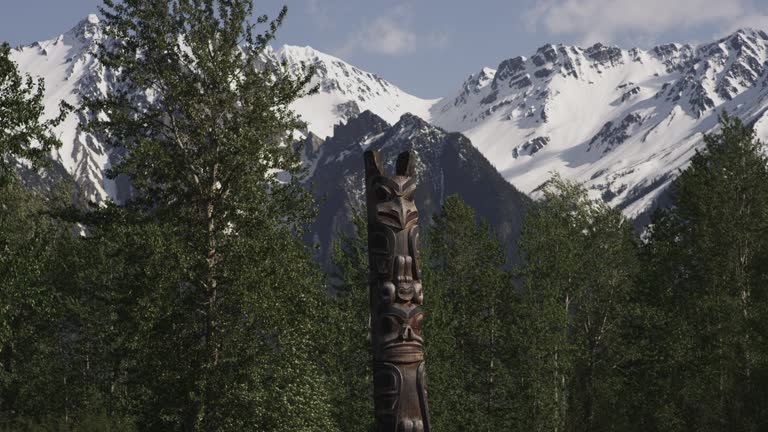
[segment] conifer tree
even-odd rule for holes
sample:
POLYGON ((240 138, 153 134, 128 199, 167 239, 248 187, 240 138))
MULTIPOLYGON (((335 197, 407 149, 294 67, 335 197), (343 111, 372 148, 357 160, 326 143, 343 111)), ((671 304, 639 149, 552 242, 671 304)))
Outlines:
POLYGON ((329 369, 333 370, 334 381, 337 385, 333 403, 337 424, 340 431, 348 432, 376 430, 373 414, 373 398, 372 365, 370 334, 370 302, 368 290, 369 267, 368 263, 367 224, 366 215, 361 207, 352 212, 353 232, 349 234, 340 232, 334 240, 332 247, 332 261, 335 269, 331 277, 337 311, 328 328, 332 330, 336 339, 328 364, 329 369))
POLYGON ((622 332, 634 283, 636 267, 636 248, 632 226, 619 212, 602 203, 591 201, 582 187, 554 176, 543 190, 543 198, 534 204, 525 221, 519 249, 523 263, 519 269, 523 284, 518 327, 522 361, 518 366, 524 375, 522 380, 523 422, 525 430, 620 430, 622 426, 621 407, 617 403, 623 387, 620 369, 626 355, 623 349, 622 332))
POLYGON ((506 259, 502 246, 486 222, 477 221, 474 211, 457 196, 449 196, 444 202, 440 214, 436 215, 427 235, 428 243, 425 253, 425 306, 427 313, 425 324, 427 365, 430 379, 430 407, 435 429, 450 431, 472 430, 481 431, 500 430, 508 426, 511 390, 505 383, 509 383, 506 368, 512 366, 504 361, 503 351, 510 348, 501 331, 510 324, 504 321, 512 316, 502 313, 513 291, 509 277, 503 269, 506 259))
POLYGON ((647 332, 657 335, 657 342, 649 347, 647 374, 657 378, 653 386, 644 390, 658 394, 652 408, 655 430, 763 430, 768 424, 766 381, 768 367, 764 340, 768 333, 765 282, 768 276, 766 231, 768 227, 768 168, 764 144, 755 138, 754 130, 737 118, 722 114, 719 132, 704 137, 704 146, 692 159, 689 167, 676 179, 671 188, 674 206, 654 216, 644 253, 644 263, 649 270, 644 282, 646 293, 644 300, 647 309, 659 318, 667 332, 659 332, 659 325, 650 325, 647 332))

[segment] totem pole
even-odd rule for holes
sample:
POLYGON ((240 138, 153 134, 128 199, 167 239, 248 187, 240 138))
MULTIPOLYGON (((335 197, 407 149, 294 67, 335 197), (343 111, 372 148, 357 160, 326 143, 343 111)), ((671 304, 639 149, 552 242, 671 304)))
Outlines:
POLYGON ((418 248, 418 212, 413 201, 416 185, 414 152, 404 152, 399 155, 396 164, 396 175, 392 177, 385 175, 378 151, 365 151, 365 169, 369 257, 369 286, 371 313, 371 329, 373 358, 374 404, 378 432, 430 432, 422 334, 422 307, 423 295, 418 248))

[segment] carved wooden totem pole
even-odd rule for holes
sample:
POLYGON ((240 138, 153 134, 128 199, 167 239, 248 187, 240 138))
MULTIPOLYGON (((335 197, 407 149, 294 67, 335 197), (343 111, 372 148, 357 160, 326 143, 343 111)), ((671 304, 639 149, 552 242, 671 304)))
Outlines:
POLYGON ((385 175, 378 151, 368 151, 364 153, 365 169, 370 276, 369 281, 373 362, 375 414, 378 432, 430 432, 422 335, 421 331, 423 314, 422 307, 423 295, 418 248, 418 212, 413 201, 416 185, 414 152, 400 153, 396 163, 396 174, 392 177, 385 175))

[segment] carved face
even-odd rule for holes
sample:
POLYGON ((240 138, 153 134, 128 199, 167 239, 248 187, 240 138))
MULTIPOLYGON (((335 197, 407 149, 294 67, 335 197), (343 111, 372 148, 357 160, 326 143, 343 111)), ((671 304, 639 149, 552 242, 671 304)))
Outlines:
POLYGON ((422 332, 422 326, 423 312, 421 307, 416 307, 408 311, 398 308, 389 308, 381 313, 378 318, 377 331, 379 338, 380 345, 383 351, 390 351, 394 354, 406 354, 410 353, 421 352, 423 343, 422 332))
POLYGON ((414 200, 414 195, 416 187, 415 170, 415 155, 410 152, 405 152, 398 156, 395 176, 386 176, 378 152, 369 151, 365 153, 366 177, 366 196, 369 220, 369 224, 379 224, 387 226, 397 232, 404 231, 417 224, 418 216, 414 200))
POLYGON ((373 294, 379 304, 386 305, 395 302, 420 304, 422 300, 417 246, 418 236, 418 213, 414 199, 416 187, 415 164, 415 155, 411 152, 404 152, 398 156, 395 176, 387 176, 383 169, 378 152, 370 151, 365 153, 366 175, 366 196, 368 212, 368 237, 371 271, 384 283, 376 287, 379 291, 373 294))
POLYGON ((414 200, 414 193, 416 189, 416 180, 411 177, 399 176, 391 177, 377 176, 372 178, 368 190, 370 195, 369 199, 375 206, 375 220, 379 223, 390 227, 397 231, 406 230, 418 223, 418 213, 414 200))
POLYGON ((423 298, 418 250, 418 214, 414 200, 416 186, 415 153, 409 151, 401 153, 396 160, 396 176, 385 175, 378 151, 366 151, 364 155, 366 171, 366 198, 368 213, 368 246, 370 270, 371 331, 374 359, 374 395, 378 430, 397 430, 401 432, 423 432, 429 430, 429 424, 423 366, 424 355, 422 332, 423 311, 421 305, 423 298))

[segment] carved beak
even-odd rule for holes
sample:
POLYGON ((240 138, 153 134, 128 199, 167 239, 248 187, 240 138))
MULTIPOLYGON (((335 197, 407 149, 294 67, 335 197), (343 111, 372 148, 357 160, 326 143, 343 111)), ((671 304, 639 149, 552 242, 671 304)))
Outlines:
POLYGON ((416 341, 414 342, 423 343, 423 339, 416 334, 411 327, 411 326, 406 324, 401 328, 400 335, 401 339, 405 342, 416 341))

